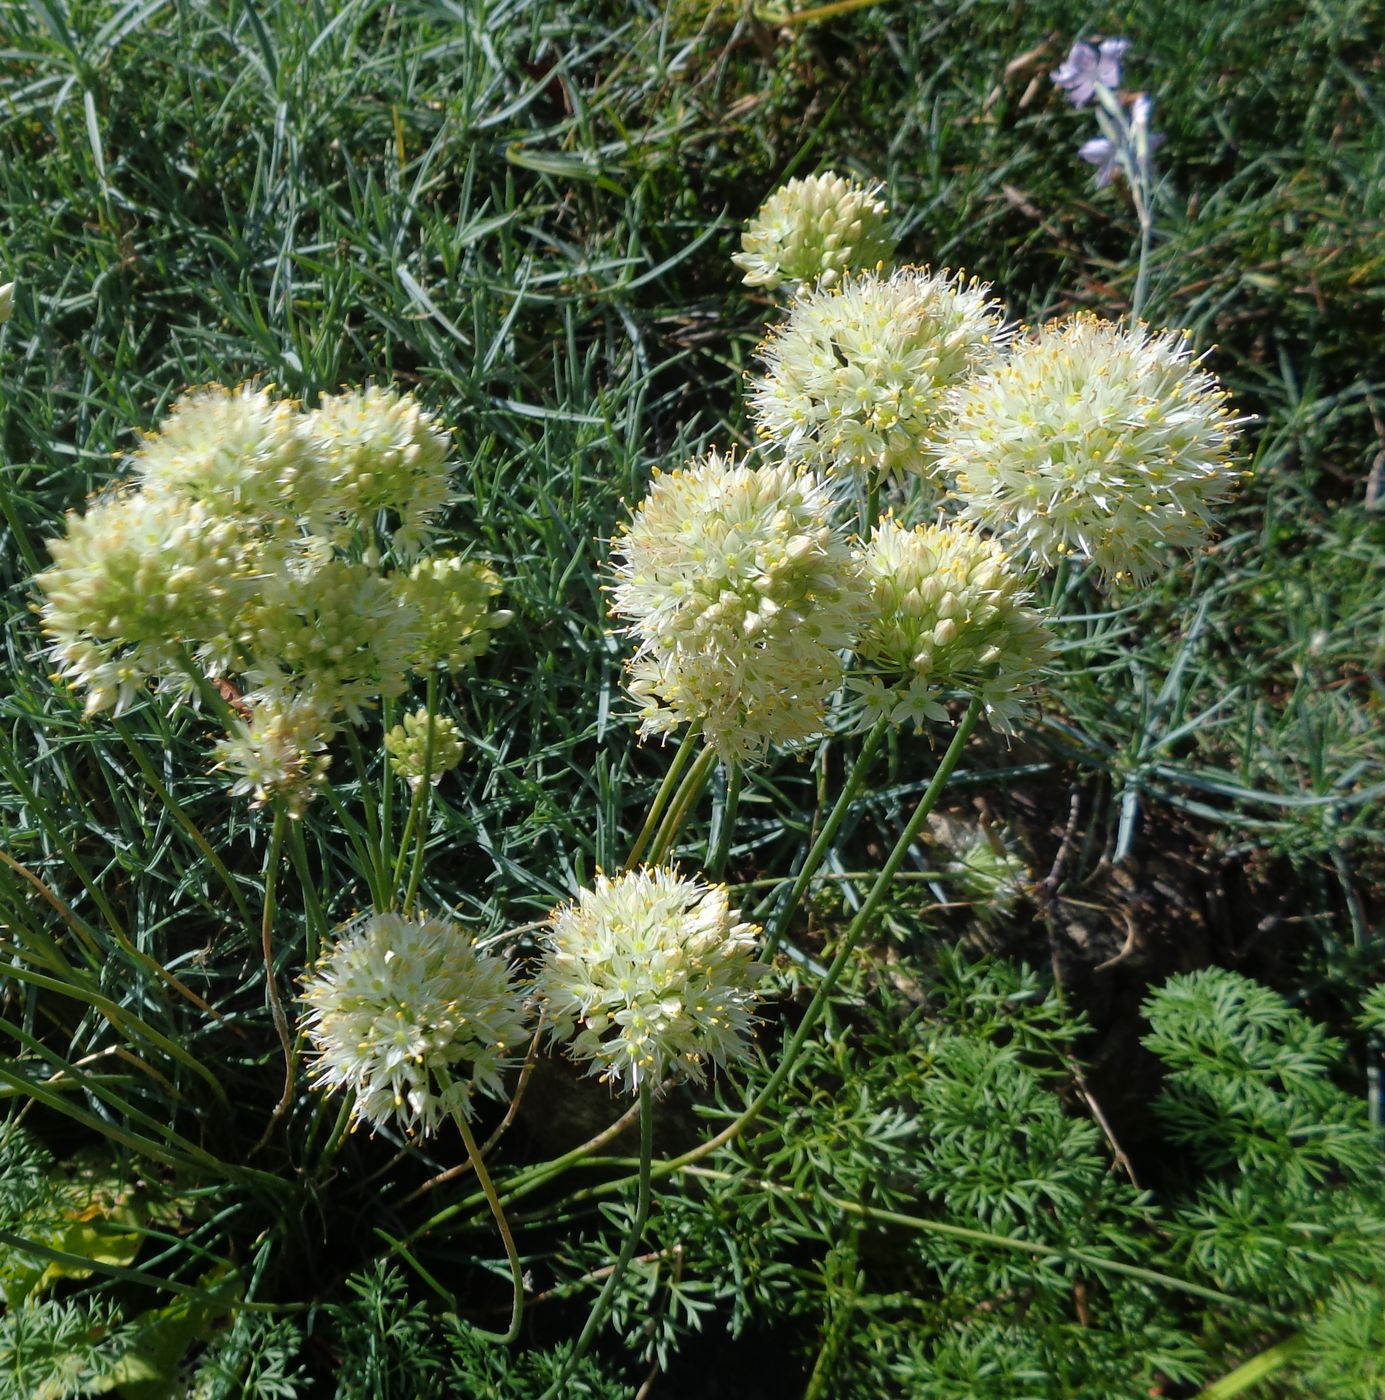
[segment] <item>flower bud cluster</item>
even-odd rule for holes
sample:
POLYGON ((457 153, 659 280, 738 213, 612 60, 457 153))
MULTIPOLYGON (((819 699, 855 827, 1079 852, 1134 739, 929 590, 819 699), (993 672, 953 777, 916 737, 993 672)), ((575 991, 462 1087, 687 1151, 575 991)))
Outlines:
POLYGON ((835 503, 823 482, 811 473, 783 465, 753 468, 712 453, 681 471, 656 477, 648 494, 616 539, 612 610, 639 644, 631 669, 630 690, 642 704, 643 734, 663 734, 686 722, 700 722, 709 741, 727 758, 754 757, 771 743, 792 744, 821 732, 827 698, 842 682, 841 650, 849 645, 857 601, 849 548, 842 532, 830 521, 835 503))
POLYGON ((887 517, 857 556, 869 604, 856 636, 856 653, 865 678, 857 684, 872 711, 886 714, 896 723, 946 718, 938 702, 946 693, 960 690, 980 697, 992 724, 1007 733, 1025 695, 1042 675, 1052 640, 1038 613, 1024 605, 1029 595, 1012 571, 1001 547, 964 524, 940 524, 907 530, 887 517))
POLYGON ((510 614, 489 608, 501 585, 490 569, 449 555, 419 561, 406 576, 382 571, 382 548, 408 559, 427 538, 447 495, 447 438, 412 399, 377 387, 328 398, 314 414, 250 386, 199 390, 182 399, 132 460, 135 484, 67 520, 65 537, 49 541, 54 564, 37 577, 43 623, 59 675, 87 692, 87 713, 128 709, 153 681, 187 691, 190 669, 234 686, 248 705, 216 752, 237 793, 283 798, 299 812, 323 778, 326 745, 345 721, 358 724, 377 699, 401 694, 413 672, 459 666, 481 651, 510 614))
POLYGON ((657 1084, 670 1074, 703 1081, 706 1063, 722 1066, 745 1053, 758 979, 765 969, 754 960, 759 929, 730 910, 725 889, 682 877, 668 869, 642 869, 613 879, 605 876, 552 915, 546 937, 548 956, 533 988, 556 1041, 565 1043, 572 1058, 590 1063, 590 1071, 634 1094, 645 1079, 657 1084))
POLYGON ((783 458, 830 472, 926 472, 948 390, 993 358, 1004 338, 1004 314, 984 283, 907 266, 887 275, 869 272, 845 276, 836 287, 807 292, 793 303, 786 323, 772 332, 759 351, 767 372, 754 382, 750 403, 761 439, 783 458))
POLYGON ((502 591, 499 576, 487 566, 445 553, 422 559, 406 574, 391 574, 390 581, 400 605, 414 609, 418 618, 418 630, 410 660, 412 668, 422 674, 439 667, 455 672, 488 649, 492 632, 510 623, 514 614, 508 610, 489 610, 492 599, 502 591))
POLYGON ((886 228, 888 208, 878 197, 879 187, 866 187, 830 171, 806 178, 791 180, 765 200, 742 234, 742 251, 731 258, 745 273, 744 284, 768 288, 816 284, 830 288, 848 268, 870 269, 892 257, 895 241, 886 228))
POLYGON ((336 944, 303 979, 304 1026, 316 1052, 314 1075, 317 1086, 351 1094, 354 1118, 382 1127, 392 1124, 428 1137, 451 1115, 471 1116, 476 1093, 501 1094, 501 1075, 522 1049, 527 1032, 523 999, 502 958, 479 950, 470 932, 448 918, 411 918, 390 913, 365 916, 346 926, 336 944))
POLYGON ((256 588, 257 551, 234 523, 217 517, 200 501, 128 490, 97 502, 85 515, 69 514, 65 536, 48 542, 54 563, 36 579, 45 596, 41 614, 59 674, 87 692, 87 715, 112 707, 118 714, 129 708, 152 677, 176 674, 180 638, 225 652, 240 610, 256 588))
POLYGON ((1009 355, 957 390, 938 455, 938 471, 949 476, 965 517, 1005 536, 1039 566, 1050 567, 1069 554, 1095 565, 1107 579, 1145 579, 1160 567, 1170 549, 1193 548, 1207 540, 1216 508, 1228 499, 1243 474, 1231 465, 1235 420, 1215 379, 1195 363, 1180 332, 1149 333, 1080 315, 1042 327, 1016 344, 1009 355))
POLYGON ((443 773, 456 768, 462 759, 465 747, 456 723, 447 716, 437 715, 430 717, 426 707, 404 715, 402 721, 385 734, 384 746, 394 772, 416 789, 423 783, 425 772, 429 772, 431 784, 436 784, 443 773), (432 750, 429 755, 430 731, 432 750))

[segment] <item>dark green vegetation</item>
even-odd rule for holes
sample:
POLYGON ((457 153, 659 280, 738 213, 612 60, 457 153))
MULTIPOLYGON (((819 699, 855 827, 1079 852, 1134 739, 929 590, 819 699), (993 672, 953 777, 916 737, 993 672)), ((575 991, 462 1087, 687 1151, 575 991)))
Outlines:
MULTIPOLYGON (((1164 176, 1148 320, 1189 327, 1245 413, 1254 473, 1216 548, 1140 592, 1080 601, 1042 717, 1013 748, 977 740, 951 790, 954 846, 982 819, 1012 842, 1020 890, 1008 899, 955 867, 945 841, 920 850, 818 1045, 758 1130, 662 1188, 638 1264, 574 1396, 726 1394, 919 1397, 1379 1396, 1385 1324, 1379 1077, 1382 944, 1370 931, 1381 898, 1385 515, 1364 504, 1385 440, 1385 147, 1378 8, 1244 0, 1228 15, 1182 0, 1116 6, 883 3, 788 29, 726 10, 547 3, 2 4, 0 280, 18 279, 16 316, 0 334, 0 579, 8 625, 0 706, 0 817, 4 865, 0 1163, 0 1395, 533 1396, 580 1322, 633 1203, 598 1167, 513 1207, 533 1286, 525 1352, 511 1359, 469 1336, 508 1307, 493 1227, 465 1177, 410 1195, 463 1156, 451 1137, 422 1150, 362 1134, 333 1143, 334 1114, 305 1089, 260 1149, 283 1076, 258 954, 266 826, 207 772, 205 724, 155 703, 91 723, 47 682, 26 579, 46 562, 45 541, 187 385, 258 376, 301 398, 372 378, 411 387, 455 429, 461 493, 444 540, 494 562, 518 619, 447 702, 471 749, 436 801, 425 895, 498 932, 533 919, 624 853, 668 756, 634 746, 601 592, 607 538, 653 468, 746 436, 740 384, 771 307, 740 289, 728 260, 739 222, 783 176, 830 166, 884 179, 905 227, 901 256, 976 269, 1031 321, 1081 306, 1119 316, 1134 283, 1135 225, 1120 185, 1096 194, 1074 148, 1093 132, 1045 76, 1083 29, 1131 37, 1126 84, 1153 92, 1164 176)), ((768 1060, 862 871, 876 866, 935 759, 916 741, 883 757, 764 1014, 768 1060)), ((817 772, 789 760, 749 781, 729 881, 782 877, 812 826, 817 772)), ((367 898, 322 803, 279 890, 280 983, 302 968, 308 888, 341 920, 367 898)), ((590 1137, 620 1111, 603 1089, 542 1068, 503 1147, 496 1179, 590 1137)), ((664 1113, 662 1152, 688 1145, 722 1107, 679 1093, 664 1113)), ((332 774, 350 805, 383 781, 339 753, 332 774)), ((732 1108, 769 1072, 758 1068, 718 1086, 732 1108)), ((697 860, 711 805, 684 841, 697 860)))

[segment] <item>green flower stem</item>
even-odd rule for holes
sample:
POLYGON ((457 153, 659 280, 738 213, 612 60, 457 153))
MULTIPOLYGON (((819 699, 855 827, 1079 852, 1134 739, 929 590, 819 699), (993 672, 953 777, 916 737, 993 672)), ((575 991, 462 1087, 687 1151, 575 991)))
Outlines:
POLYGON ((348 746, 358 778, 362 805, 365 811, 366 829, 377 884, 388 899, 390 891, 385 882, 388 869, 384 850, 381 845, 381 836, 375 808, 369 796, 370 788, 367 765, 359 738, 353 725, 348 723, 345 727, 348 746))
MULTIPOLYGON (((558 1157, 520 1170, 507 1182, 502 1201, 506 1203, 525 1197, 546 1183, 562 1175, 569 1169, 592 1158, 602 1148, 620 1136, 639 1112, 638 1100, 607 1127, 592 1138, 558 1157)), ((410 1244, 461 1215, 468 1214, 484 1203, 484 1197, 478 1193, 444 1208, 410 1233, 403 1243, 410 1244)))
MULTIPOLYGON (((426 730, 423 777, 420 786, 422 798, 418 819, 414 857, 408 888, 405 894, 402 912, 407 915, 415 900, 422 875, 425 858, 432 791, 432 778, 436 735, 434 722, 437 712, 438 686, 436 668, 428 674, 426 697, 429 722, 426 730)), ((408 848, 408 839, 400 839, 401 856, 408 848)), ((397 878, 391 892, 397 888, 397 878)))
POLYGON ((692 756, 699 734, 698 725, 691 725, 676 751, 624 866, 625 871, 634 870, 639 864, 649 844, 655 833, 686 766, 692 756))
POLYGON ((840 976, 889 889, 891 881, 913 845, 951 775, 980 716, 982 703, 979 697, 973 697, 933 777, 842 940, 841 946, 802 1018, 776 1069, 761 1091, 739 1117, 714 1137, 679 1157, 659 1164, 660 1175, 706 1156, 738 1137, 777 1095, 782 1085, 786 1082, 802 1048, 822 1014, 840 976))
POLYGON ((713 881, 720 880, 725 868, 734 834, 743 782, 743 769, 739 763, 733 760, 725 766, 725 791, 715 813, 714 833, 705 869, 706 876, 713 881))
POLYGON ((1253 1390, 1263 1381, 1289 1363, 1307 1344, 1307 1337, 1300 1331, 1252 1357, 1240 1366, 1199 1392, 1195 1400, 1232 1400, 1253 1390))
MULTIPOLYGON (((524 1304, 524 1284, 522 1268, 505 1213, 463 1112, 459 1110, 452 1115, 461 1136, 478 1183, 490 1209, 502 1239, 510 1269, 513 1291, 512 1310, 508 1329, 503 1333, 478 1328, 474 1329, 479 1337, 505 1345, 511 1344, 519 1336, 524 1304)), ((437 1069, 438 1076, 445 1089, 452 1088, 452 1082, 445 1069, 437 1069)))
MULTIPOLYGON (((404 825, 400 838, 391 880, 388 888, 391 908, 395 907, 395 902, 398 898, 403 878, 404 867, 409 854, 413 838, 425 800, 425 792, 431 786, 426 779, 414 787, 404 825)), ((405 900, 400 908, 401 913, 407 914, 409 901, 405 900)), ((431 744, 431 730, 428 737, 431 744)))
MULTIPOLYGON (((847 1199, 820 1192, 816 1198, 769 1181, 739 1177, 732 1173, 684 1165, 677 1170, 706 1179, 740 1183, 754 1189, 783 1197, 814 1201, 844 1213, 882 1224, 920 1232, 944 1235, 982 1245, 1003 1248, 1080 1264, 1102 1273, 1115 1274, 1244 1311, 1251 1311, 1280 1322, 1292 1321, 1285 1315, 1248 1300, 1157 1271, 1077 1250, 997 1234, 863 1205, 847 1199)), ((1240 1391, 1206 1392, 1198 1400, 1227 1400, 1240 1391)))
POLYGON ((782 899, 767 931, 764 956, 771 957, 778 946, 810 883, 824 860, 842 825, 851 806, 865 782, 869 769, 889 726, 889 718, 881 717, 867 734, 861 750, 825 823, 806 855, 786 898, 782 899))
MULTIPOLYGON (((388 762, 385 762, 381 787, 380 817, 382 849, 386 851, 393 849, 393 776, 388 762)), ((394 719, 392 702, 387 698, 381 701, 381 734, 388 734, 393 726, 394 719)))
POLYGON ((328 930, 326 919, 308 863, 306 844, 301 821, 290 821, 288 828, 290 857, 299 880, 307 918, 306 962, 310 965, 317 960, 320 948, 327 938, 328 930))
POLYGON ((350 814, 335 787, 329 781, 323 789, 340 823, 341 829, 352 844, 354 857, 360 872, 365 878, 371 897, 372 906, 376 912, 386 911, 388 904, 387 894, 375 865, 367 834, 350 814))
POLYGON ((252 1151, 252 1155, 266 1142, 274 1127, 287 1110, 292 1100, 295 1082, 296 1053, 293 1039, 277 984, 272 937, 278 870, 280 863, 288 817, 284 803, 276 800, 270 839, 265 861, 263 913, 261 923, 261 948, 266 979, 266 992, 274 1025, 280 1041, 285 1061, 285 1078, 283 1090, 260 1140, 252 1151))
POLYGON ((647 1222, 651 1204, 653 1118, 651 1082, 647 1076, 641 1079, 639 1087, 640 1129, 641 1137, 635 1217, 612 1269, 576 1342, 558 1375, 540 1400, 556 1400, 563 1395, 567 1379, 590 1347, 609 1309, 619 1285, 635 1253, 647 1222))
POLYGON ((354 1105, 349 1096, 343 1103, 321 1155, 320 1162, 325 1165, 334 1158, 342 1143, 351 1124, 354 1105))
POLYGON ((253 926, 254 921, 242 893, 224 863, 216 853, 198 826, 187 814, 162 781, 136 737, 122 719, 113 718, 112 723, 146 781, 155 792, 170 814, 188 835, 228 890, 244 927, 253 926))
POLYGON ((879 469, 873 468, 868 471, 867 489, 864 512, 861 522, 861 541, 868 542, 876 527, 880 516, 881 482, 882 474, 879 469))
POLYGON ((647 864, 657 866, 666 860, 669 852, 701 795, 716 758, 715 750, 709 747, 703 750, 685 776, 669 807, 649 850, 647 864))

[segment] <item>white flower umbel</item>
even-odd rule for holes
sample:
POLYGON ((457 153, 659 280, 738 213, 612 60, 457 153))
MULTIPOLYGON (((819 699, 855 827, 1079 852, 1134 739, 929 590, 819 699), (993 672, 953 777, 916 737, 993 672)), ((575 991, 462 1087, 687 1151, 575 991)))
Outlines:
POLYGON ((1147 579, 1166 561, 1169 550, 1195 548, 1209 538, 1215 509, 1229 498, 1243 474, 1231 464, 1237 422, 1216 379, 1197 365, 1182 334, 1125 327, 1084 314, 1045 326, 1016 345, 1006 358, 957 390, 938 458, 939 471, 950 476, 964 516, 1006 537, 1011 546, 1045 568, 1070 555, 1095 564, 1107 579, 1147 579))
POLYGON ((387 512, 398 520, 390 541, 395 552, 406 557, 415 555, 431 534, 433 523, 449 499, 449 438, 411 396, 377 386, 324 397, 318 410, 308 416, 308 430, 325 458, 330 508, 340 513, 348 530, 363 530, 370 539, 380 513, 387 512))
POLYGON ((941 524, 906 530, 887 517, 858 556, 861 575, 868 590, 869 608, 859 627, 856 652, 865 674, 851 683, 865 698, 868 713, 887 715, 895 724, 947 719, 939 700, 956 691, 981 697, 991 723, 1006 733, 1047 663, 1052 639, 1038 613, 1025 605, 1028 594, 999 545, 964 524, 941 524))
POLYGON ((242 640, 250 659, 245 669, 248 683, 270 696, 285 690, 310 696, 328 713, 344 712, 354 724, 377 699, 402 693, 419 640, 420 624, 417 609, 399 598, 389 582, 361 563, 332 560, 311 569, 283 565, 263 580, 257 601, 246 610, 242 623, 242 640))
POLYGON ((848 268, 870 269, 892 257, 896 241, 886 228, 888 208, 878 197, 878 187, 866 187, 830 171, 810 177, 791 180, 767 198, 742 234, 742 251, 731 260, 745 272, 744 284, 769 288, 815 283, 830 288, 848 268))
POLYGON ((228 736, 213 747, 218 768, 230 775, 232 796, 250 795, 256 807, 277 799, 283 801, 290 816, 300 817, 326 779, 330 759, 323 751, 337 729, 330 715, 314 697, 275 695, 263 698, 252 707, 249 719, 233 721, 228 736))
POLYGON ((295 403, 274 399, 265 391, 246 385, 233 390, 214 385, 180 398, 155 434, 149 436, 130 464, 149 495, 172 495, 200 502, 210 513, 272 530, 297 530, 294 522, 302 518, 316 525, 322 518, 328 484, 324 459, 295 403))
POLYGON ((408 573, 391 574, 388 581, 400 602, 416 611, 420 627, 409 664, 420 673, 440 667, 455 672, 488 649, 492 632, 507 625, 513 618, 512 611, 488 608, 501 590, 501 582, 495 572, 481 563, 442 553, 419 561, 408 573))
POLYGON ((754 958, 759 928, 737 921, 724 888, 685 878, 668 869, 642 869, 613 879, 599 875, 594 889, 580 891, 576 900, 553 913, 547 935, 548 956, 534 987, 557 1042, 565 1043, 573 1059, 590 1062, 590 1071, 634 1094, 646 1078, 656 1085, 672 1073, 702 1082, 706 1064, 723 1065, 746 1053, 757 981, 765 969, 754 958))
POLYGON ((841 682, 840 649, 849 646, 857 601, 849 549, 840 530, 831 524, 834 500, 817 476, 783 465, 754 469, 713 453, 680 471, 655 477, 648 494, 616 539, 612 609, 640 645, 630 670, 630 691, 642 703, 643 735, 662 734, 694 720, 701 723, 708 740, 727 759, 759 757, 770 744, 795 744, 821 731, 827 698, 841 682))
POLYGON ((352 1097, 354 1116, 378 1127, 396 1123, 404 1130, 429 1135, 451 1114, 470 1116, 476 1093, 502 1094, 501 1075, 523 1047, 526 1028, 521 995, 511 983, 504 959, 478 950, 470 932, 448 918, 410 918, 390 913, 362 916, 345 927, 338 942, 303 979, 304 1026, 316 1052, 314 1083, 328 1091, 343 1090, 352 1097))
POLYGON ((196 501, 128 492, 95 504, 83 515, 69 514, 65 537, 47 541, 54 563, 34 579, 45 598, 39 611, 58 674, 87 693, 86 714, 112 708, 118 714, 128 708, 151 678, 180 676, 180 647, 225 651, 226 634, 253 583, 255 559, 239 529, 196 501))
POLYGON ((771 333, 759 352, 768 372, 754 383, 750 402, 761 439, 788 460, 831 471, 926 472, 948 389, 991 360, 1004 337, 1004 313, 984 283, 908 266, 888 275, 847 275, 835 289, 811 291, 794 301, 787 324, 771 333))

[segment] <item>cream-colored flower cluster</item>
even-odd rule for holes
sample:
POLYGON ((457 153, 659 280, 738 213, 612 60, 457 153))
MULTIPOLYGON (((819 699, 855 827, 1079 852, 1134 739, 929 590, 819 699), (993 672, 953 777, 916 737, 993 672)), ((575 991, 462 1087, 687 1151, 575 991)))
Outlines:
POLYGON ((427 1137, 450 1115, 471 1116, 476 1094, 500 1095, 503 1072, 522 1050, 527 1032, 523 995, 512 982, 504 959, 477 949, 473 936, 458 923, 443 917, 414 918, 390 913, 365 916, 348 925, 334 946, 303 979, 304 1026, 316 1052, 315 1084, 329 1091, 343 1090, 352 1097, 353 1116, 378 1127, 394 1124, 427 1137))
POLYGON ((359 723, 378 699, 402 694, 412 673, 457 666, 486 649, 492 631, 511 616, 489 606, 500 586, 493 571, 456 556, 434 555, 401 574, 383 571, 385 552, 407 561, 427 539, 448 494, 447 438, 411 398, 378 387, 334 396, 311 414, 250 386, 198 390, 181 400, 132 460, 133 483, 68 520, 65 536, 49 541, 54 565, 37 576, 43 624, 59 676, 87 693, 86 713, 127 709, 153 682, 190 691, 189 669, 234 686, 247 708, 215 753, 235 792, 284 799, 299 812, 324 777, 327 744, 344 722, 359 723))
MULTIPOLYGON (((1216 380, 1192 358, 1184 335, 1078 315, 1011 338, 1003 308, 980 282, 916 267, 873 270, 858 259, 849 271, 802 292, 759 350, 765 371, 752 381, 749 402, 767 455, 830 473, 854 473, 869 481, 914 472, 937 484, 940 504, 1002 538, 1026 567, 1050 568, 1069 556, 1096 567, 1107 581, 1146 578, 1175 550, 1200 547, 1243 474, 1232 464, 1237 423, 1216 380)), ((745 238, 765 239, 769 210, 785 231, 816 207, 803 182, 792 182, 770 199, 745 238)))
POLYGON ((1016 343, 1009 354, 957 390, 938 454, 938 470, 951 478, 965 517, 1003 535, 1037 564, 1047 568, 1068 554, 1096 565, 1107 579, 1147 578, 1163 564, 1170 550, 1198 547, 1211 533, 1214 509, 1229 499, 1242 474, 1231 463, 1236 424, 1218 382, 1192 359, 1185 336, 1174 331, 1154 334, 1080 315, 1042 327, 1016 343))
POLYGON ((755 468, 712 453, 683 470, 656 477, 648 494, 615 541, 613 612, 639 644, 630 672, 629 690, 642 705, 643 734, 662 734, 688 722, 700 723, 708 741, 729 759, 760 756, 769 744, 794 744, 821 732, 828 698, 843 680, 842 649, 850 645, 858 599, 845 533, 833 523, 834 501, 826 485, 813 473, 782 465, 755 468))
POLYGON ((769 450, 789 460, 833 472, 925 473, 931 465, 932 444, 943 416, 947 391, 993 359, 1005 337, 1003 311, 985 284, 948 273, 907 266, 885 275, 869 272, 845 276, 836 287, 808 292, 793 303, 786 322, 771 333, 759 352, 767 372, 752 383, 751 406, 759 435, 769 450))
POLYGON ((768 197, 746 227, 742 236, 742 252, 733 255, 733 262, 744 271, 746 285, 769 288, 805 285, 832 286, 847 269, 870 269, 891 258, 896 241, 887 229, 888 207, 878 197, 878 187, 866 187, 830 171, 810 177, 791 180, 768 197))
POLYGON ((646 1078, 656 1085, 671 1074, 703 1081, 707 1064, 722 1066, 746 1052, 757 983, 764 969, 755 959, 759 927, 739 921, 724 888, 685 878, 668 869, 641 869, 614 879, 604 876, 552 915, 546 935, 547 957, 533 989, 556 1042, 565 1043, 572 1058, 590 1063, 590 1071, 635 1093, 646 1078))
POLYGON ((870 599, 855 640, 861 675, 852 684, 865 698, 869 718, 884 714, 897 723, 946 719, 939 700, 958 690, 981 698, 992 725, 1006 733, 1048 661, 1052 639, 1037 612, 1025 605, 1029 595, 998 544, 964 524, 939 524, 906 529, 887 517, 857 555, 861 578, 870 599))
POLYGON ((430 716, 426 707, 403 715, 402 721, 385 734, 384 746, 394 772, 416 789, 423 784, 425 772, 429 773, 431 783, 436 784, 444 773, 457 767, 463 756, 465 747, 456 723, 449 717, 441 715, 430 716))
POLYGON ((492 632, 510 623, 514 613, 490 606, 502 587, 498 574, 483 565, 454 555, 433 555, 416 562, 408 573, 391 574, 390 581, 399 602, 417 613, 419 626, 410 660, 411 667, 421 673, 440 668, 456 672, 488 649, 492 632))

